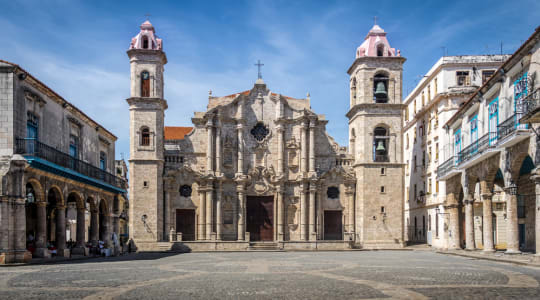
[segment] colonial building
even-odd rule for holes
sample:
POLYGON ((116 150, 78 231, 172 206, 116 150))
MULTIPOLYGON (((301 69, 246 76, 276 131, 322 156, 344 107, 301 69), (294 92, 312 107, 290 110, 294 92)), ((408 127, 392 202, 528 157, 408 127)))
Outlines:
POLYGON ((97 246, 98 240, 104 241, 106 247, 113 249, 112 232, 118 232, 119 218, 126 187, 126 180, 114 175, 115 136, 87 115, 19 66, 10 62, 0 61, 0 263, 6 263, 27 261, 33 257, 49 257, 55 253, 60 256, 70 256, 70 240, 75 244, 72 253, 77 254, 88 254, 88 247, 97 246))
POLYGON ((445 214, 443 203, 446 195, 444 181, 438 182, 437 177, 437 170, 440 160, 444 159, 442 152, 446 150, 443 146, 448 144, 446 132, 443 126, 478 87, 482 85, 509 56, 505 55, 466 55, 462 56, 443 56, 435 63, 409 95, 403 100, 406 106, 403 135, 404 143, 404 159, 406 163, 405 174, 405 201, 406 239, 410 242, 423 242, 438 248, 446 248, 447 234, 441 217, 445 214))
POLYGON ((167 62, 161 39, 156 36, 154 27, 147 20, 132 41, 128 52, 131 68, 130 125, 130 235, 139 250, 169 249, 176 247, 187 247, 192 250, 245 249, 261 241, 267 242, 264 246, 285 249, 341 249, 353 246, 368 248, 403 246, 403 171, 401 133, 401 75, 404 59, 388 43, 385 32, 378 26, 373 27, 356 53, 356 58, 348 72, 351 77, 351 108, 348 114, 351 136, 350 151, 338 145, 325 131, 328 120, 311 109, 309 95, 302 99, 285 96, 270 90, 260 76, 251 89, 230 95, 217 97, 210 94, 206 112, 195 112, 191 127, 164 127, 164 114, 168 106, 163 94, 164 66, 167 62))
POLYGON ((449 156, 443 157, 437 171, 439 180, 446 181, 446 197, 444 205, 443 223, 448 232, 448 248, 482 249, 487 252, 505 248, 507 253, 518 253, 522 251, 538 251, 540 247, 540 184, 537 166, 540 158, 538 154, 538 130, 533 122, 534 108, 538 106, 538 97, 540 54, 540 28, 537 28, 531 37, 479 88, 470 97, 444 125, 448 133, 449 156))

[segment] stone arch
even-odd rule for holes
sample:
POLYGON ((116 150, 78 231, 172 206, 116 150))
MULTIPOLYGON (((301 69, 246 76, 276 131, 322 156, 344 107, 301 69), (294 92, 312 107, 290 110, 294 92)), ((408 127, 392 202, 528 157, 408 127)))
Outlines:
POLYGON ((27 181, 27 184, 30 184, 32 187, 34 191, 34 193, 36 197, 36 202, 46 202, 45 193, 43 187, 39 181, 37 179, 33 178, 29 178, 27 181))
MULTIPOLYGON (((513 154, 511 154, 516 156, 512 158, 510 166, 510 172, 511 178, 506 178, 509 180, 517 180, 523 171, 522 169, 524 164, 527 163, 531 163, 534 167, 534 163, 531 156, 526 152, 522 152, 524 153, 519 153, 513 154)), ((510 182, 506 181, 505 180, 506 185, 510 184, 510 182)))
POLYGON ((47 202, 49 198, 49 193, 50 195, 51 191, 53 192, 56 199, 56 205, 61 205, 65 204, 63 195, 62 190, 59 186, 55 185, 51 185, 48 190, 47 195, 47 202))
POLYGON ((67 193, 67 198, 66 196, 67 202, 75 201, 77 206, 77 208, 82 208, 86 207, 85 204, 85 198, 83 194, 80 191, 76 190, 72 190, 67 193), (75 197, 73 198, 69 199, 71 198, 69 197, 75 197))

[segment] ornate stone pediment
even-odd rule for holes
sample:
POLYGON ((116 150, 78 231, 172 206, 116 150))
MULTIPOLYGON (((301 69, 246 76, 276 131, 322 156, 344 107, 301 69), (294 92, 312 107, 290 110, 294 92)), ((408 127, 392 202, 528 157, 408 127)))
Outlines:
POLYGON ((258 195, 263 195, 267 194, 271 192, 275 189, 274 184, 276 180, 276 176, 273 167, 267 168, 263 166, 259 166, 250 170, 248 174, 249 174, 250 180, 248 184, 248 189, 258 195))
POLYGON ((331 181, 335 181, 341 178, 346 182, 349 183, 353 183, 357 180, 354 174, 345 170, 342 166, 338 165, 336 166, 335 166, 331 169, 321 175, 321 179, 329 180, 331 181))

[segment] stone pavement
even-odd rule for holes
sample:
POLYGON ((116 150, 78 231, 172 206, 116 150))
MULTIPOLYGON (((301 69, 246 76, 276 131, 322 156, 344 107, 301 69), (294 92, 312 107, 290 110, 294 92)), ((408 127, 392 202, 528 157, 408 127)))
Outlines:
POLYGON ((133 254, 111 258, 100 258, 40 265, 31 265, 0 269, 0 299, 6 299, 164 299, 364 299, 385 298, 408 299, 488 299, 499 298, 540 299, 540 268, 515 265, 441 254, 430 251, 352 251, 348 252, 269 252, 191 253, 186 254, 158 253, 133 254))
POLYGON ((540 257, 532 253, 511 254, 507 254, 503 251, 489 252, 485 252, 485 253, 480 250, 471 251, 465 250, 438 250, 437 253, 448 254, 479 259, 495 261, 500 262, 511 263, 530 266, 540 267, 540 257))

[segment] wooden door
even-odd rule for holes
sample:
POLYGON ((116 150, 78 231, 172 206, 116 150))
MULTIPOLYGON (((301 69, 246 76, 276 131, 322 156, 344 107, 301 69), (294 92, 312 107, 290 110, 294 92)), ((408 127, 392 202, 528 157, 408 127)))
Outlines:
POLYGON ((176 209, 176 231, 182 233, 182 241, 195 241, 195 210, 191 209, 176 209))
POLYGON ((250 241, 273 241, 273 220, 274 214, 273 212, 274 200, 272 196, 250 197, 247 198, 247 226, 246 230, 250 233, 250 241))
POLYGON ((342 211, 324 211, 324 240, 343 240, 342 231, 342 211))

